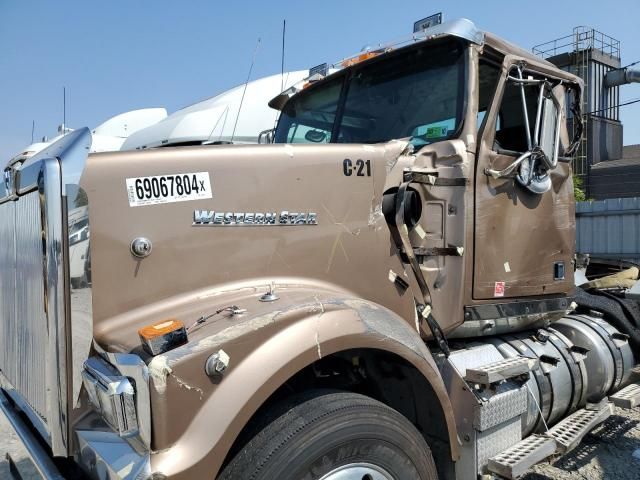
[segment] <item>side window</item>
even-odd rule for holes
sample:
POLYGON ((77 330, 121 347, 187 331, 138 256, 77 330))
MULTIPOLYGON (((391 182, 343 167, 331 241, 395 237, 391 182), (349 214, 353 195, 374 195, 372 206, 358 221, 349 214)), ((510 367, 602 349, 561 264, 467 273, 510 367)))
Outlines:
POLYGON ((275 135, 275 143, 326 143, 330 142, 343 81, 341 76, 330 83, 314 89, 312 85, 307 91, 300 92, 294 101, 290 101, 282 112, 275 135))
MULTIPOLYGON (((500 73, 500 67, 498 64, 482 59, 479 61, 479 101, 477 119, 477 126, 480 130, 487 111, 493 99, 496 89, 500 73)), ((500 118, 498 116, 498 123, 500 122, 500 118)))
MULTIPOLYGON (((506 83, 499 114, 500 123, 497 125, 494 144, 494 150, 505 150, 515 152, 524 152, 528 150, 527 136, 527 132, 523 108, 520 86, 513 82, 509 81, 506 83)), ((525 86, 524 90, 528 114, 529 134, 533 135, 539 92, 539 87, 535 86, 525 86)))

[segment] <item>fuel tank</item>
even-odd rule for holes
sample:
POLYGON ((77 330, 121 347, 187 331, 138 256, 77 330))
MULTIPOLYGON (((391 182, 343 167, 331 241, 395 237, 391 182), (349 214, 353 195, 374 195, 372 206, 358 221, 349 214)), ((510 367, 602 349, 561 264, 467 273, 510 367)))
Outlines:
POLYGON ((506 359, 521 356, 538 359, 538 364, 526 384, 528 391, 528 405, 526 413, 522 417, 522 431, 523 437, 536 432, 541 432, 588 403, 596 403, 627 385, 633 368, 637 362, 627 337, 602 318, 589 315, 567 315, 554 323, 552 327, 483 339, 483 343, 491 343, 506 359))

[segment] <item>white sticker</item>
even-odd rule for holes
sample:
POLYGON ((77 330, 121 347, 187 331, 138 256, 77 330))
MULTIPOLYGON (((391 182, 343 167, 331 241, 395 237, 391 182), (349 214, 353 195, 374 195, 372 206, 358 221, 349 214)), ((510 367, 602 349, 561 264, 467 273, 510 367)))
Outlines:
POLYGON ((388 278, 391 283, 394 283, 398 277, 396 273, 391 270, 389 270, 388 278))
POLYGON ((414 229, 415 231, 421 239, 424 239, 426 237, 426 233, 422 227, 420 226, 422 225, 417 224, 414 229))
POLYGON ((130 178, 126 178, 126 184, 129 203, 131 207, 178 202, 212 198, 212 190, 208 171, 207 172, 186 173, 130 178))
POLYGON ((510 273, 511 272, 510 267, 510 266, 509 262, 505 262, 504 265, 504 269, 506 273, 510 273))

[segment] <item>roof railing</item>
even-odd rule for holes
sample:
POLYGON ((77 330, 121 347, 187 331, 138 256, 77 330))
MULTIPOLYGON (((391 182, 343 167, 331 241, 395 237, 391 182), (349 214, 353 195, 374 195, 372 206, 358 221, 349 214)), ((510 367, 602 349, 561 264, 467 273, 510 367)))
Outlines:
POLYGON ((615 58, 620 59, 620 41, 612 37, 590 27, 584 26, 579 26, 574 28, 572 34, 547 42, 537 45, 532 48, 533 53, 544 58, 549 58, 564 53, 568 53, 594 49, 615 58))

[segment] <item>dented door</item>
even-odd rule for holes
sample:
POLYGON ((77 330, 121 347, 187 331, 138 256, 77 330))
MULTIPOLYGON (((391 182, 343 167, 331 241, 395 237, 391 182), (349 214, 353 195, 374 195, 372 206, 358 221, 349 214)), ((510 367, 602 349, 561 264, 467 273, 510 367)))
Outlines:
MULTIPOLYGON (((505 144, 517 145, 518 126, 508 124, 509 113, 515 118, 516 111, 509 112, 506 102, 510 92, 506 93, 505 68, 483 130, 478 153, 475 177, 474 260, 473 297, 477 299, 494 299, 566 293, 572 290, 573 282, 572 258, 575 246, 575 209, 570 166, 563 162, 551 171, 552 188, 544 194, 533 194, 512 178, 494 178, 484 173, 487 168, 498 170, 503 169, 516 160, 519 154, 500 147, 497 137, 505 144), (496 126, 502 130, 496 135, 496 126)), ((566 147, 567 135, 565 128, 562 134, 562 140, 566 147)))

